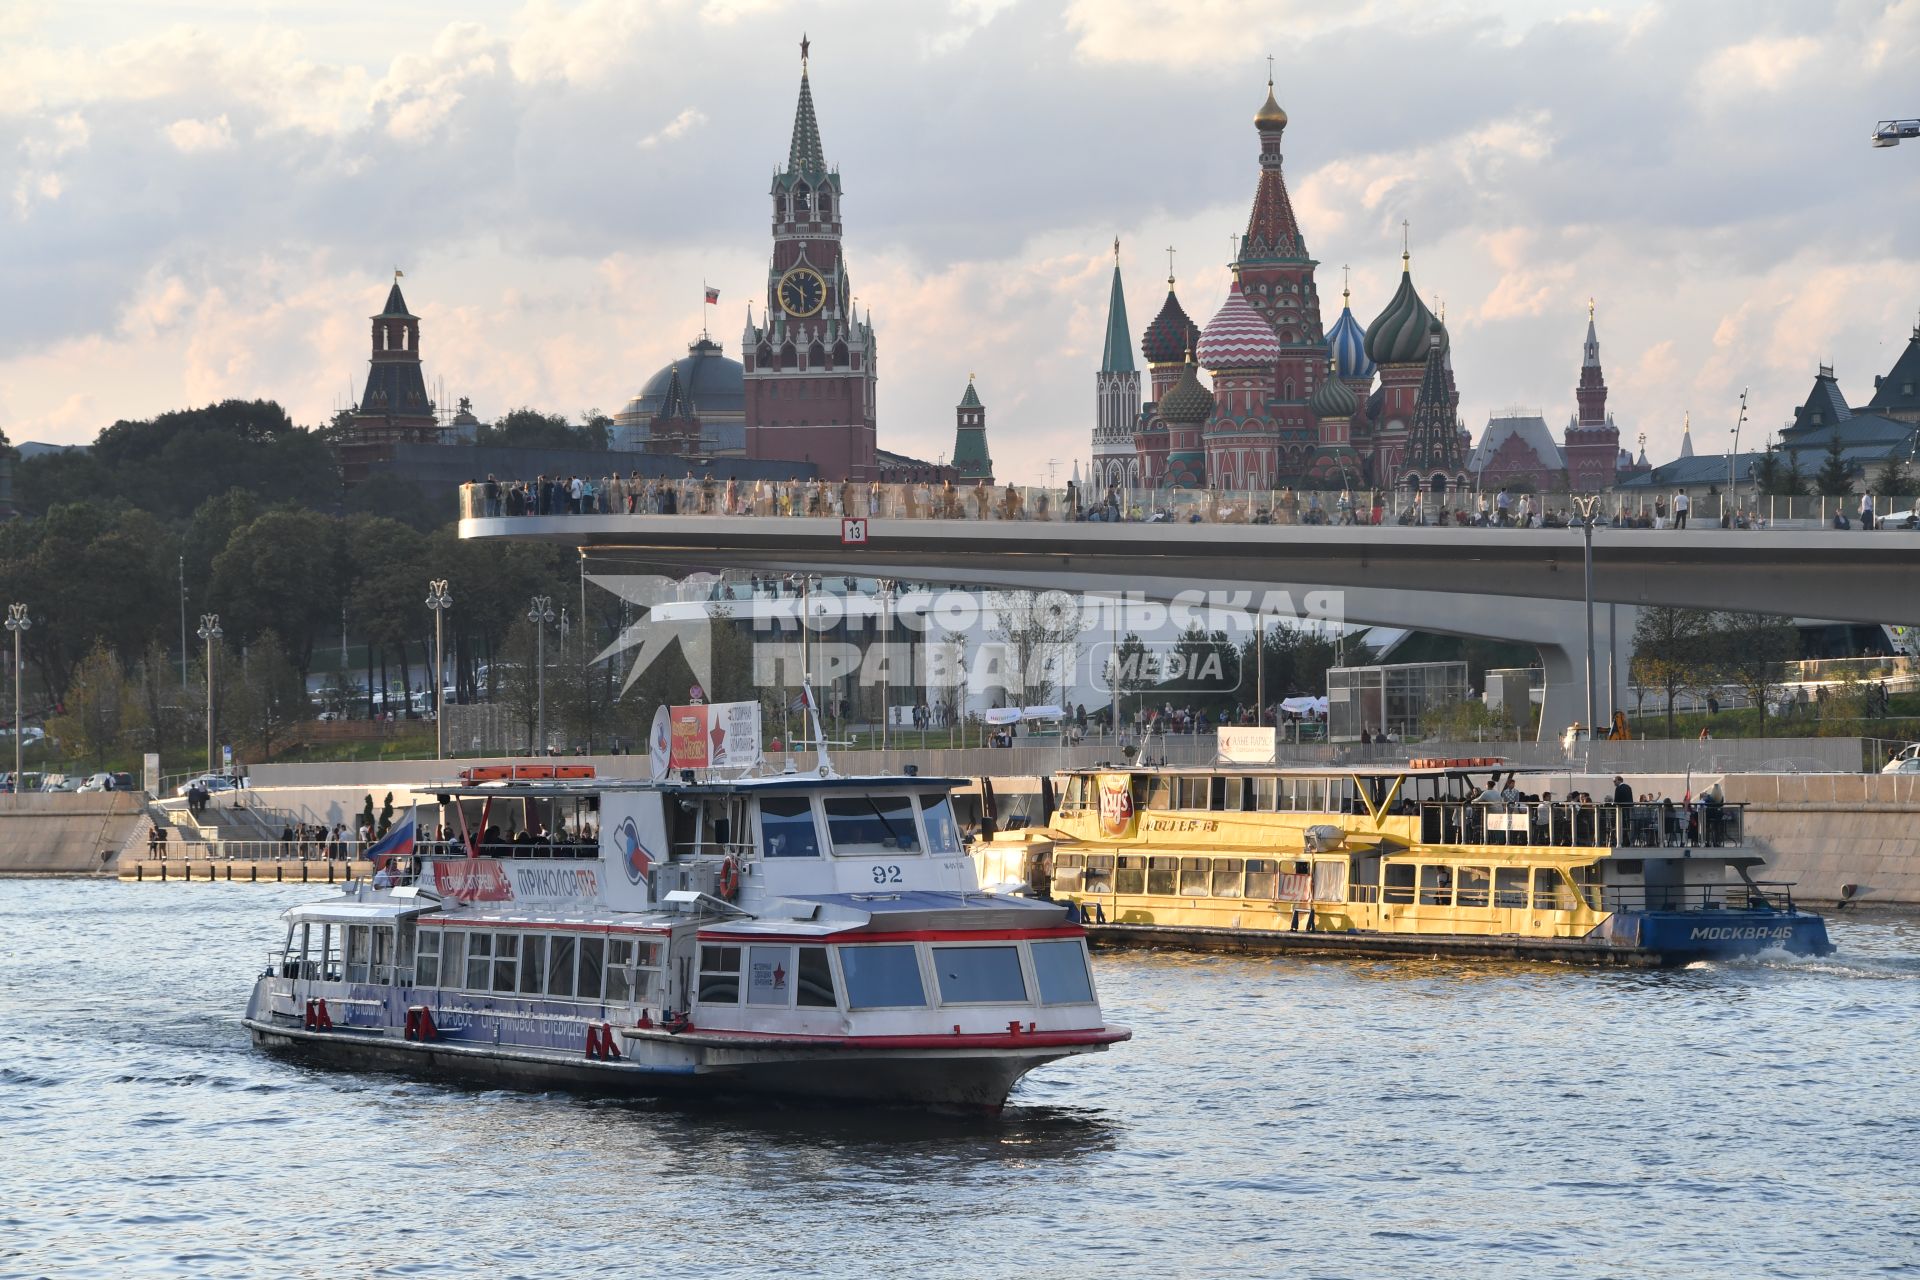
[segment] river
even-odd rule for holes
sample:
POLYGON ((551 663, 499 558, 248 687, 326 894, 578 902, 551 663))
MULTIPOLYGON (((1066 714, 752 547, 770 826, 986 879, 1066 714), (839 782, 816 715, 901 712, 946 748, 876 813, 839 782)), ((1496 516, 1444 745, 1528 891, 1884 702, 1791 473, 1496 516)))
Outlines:
POLYGON ((1110 1017, 1135 1028, 1131 1043, 1029 1076, 999 1120, 930 1117, 901 1111, 716 1109, 484 1091, 295 1067, 252 1051, 236 1019, 277 932, 274 915, 310 889, 16 880, 0 887, 0 1276, 798 1276, 1023 1277, 1133 1276, 1814 1277, 1920 1274, 1920 1086, 1912 1045, 1920 1017, 1920 917, 1880 914, 1834 920, 1838 955, 1821 961, 1764 960, 1643 973, 1514 965, 1100 954, 1095 970, 1110 1017))

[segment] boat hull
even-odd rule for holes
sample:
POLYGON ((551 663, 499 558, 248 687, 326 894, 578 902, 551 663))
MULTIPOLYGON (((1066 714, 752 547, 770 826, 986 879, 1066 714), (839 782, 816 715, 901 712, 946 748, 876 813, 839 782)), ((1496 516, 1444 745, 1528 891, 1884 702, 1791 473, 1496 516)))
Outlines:
POLYGON ((800 1046, 775 1050, 731 1049, 716 1053, 691 1044, 681 1053, 648 1052, 632 1039, 625 1059, 602 1060, 524 1048, 415 1041, 378 1031, 311 1030, 252 1019, 244 1020, 256 1047, 293 1059, 339 1069, 397 1071, 432 1079, 533 1091, 560 1089, 598 1095, 722 1100, 753 1097, 800 1102, 832 1102, 998 1112, 1024 1074, 1052 1060, 1105 1048, 1100 1044, 1037 1047, 1028 1053, 999 1050, 866 1050, 800 1046))
POLYGON ((1629 968, 1666 968, 1704 960, 1739 958, 1776 950, 1799 956, 1823 956, 1833 952, 1822 917, 1806 912, 1615 912, 1590 937, 1574 938, 1422 933, 1289 931, 1158 924, 1086 924, 1090 944, 1263 954, 1286 953, 1365 957, 1530 960, 1629 968))

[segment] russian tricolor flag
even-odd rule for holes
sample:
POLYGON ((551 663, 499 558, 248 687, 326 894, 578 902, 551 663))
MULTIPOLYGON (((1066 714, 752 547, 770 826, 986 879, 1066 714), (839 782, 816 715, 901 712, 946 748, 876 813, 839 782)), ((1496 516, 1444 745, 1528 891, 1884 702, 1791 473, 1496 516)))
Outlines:
POLYGON ((413 855, 415 843, 415 827, 411 811, 382 838, 368 850, 368 858, 376 870, 383 868, 395 857, 407 857, 413 855))

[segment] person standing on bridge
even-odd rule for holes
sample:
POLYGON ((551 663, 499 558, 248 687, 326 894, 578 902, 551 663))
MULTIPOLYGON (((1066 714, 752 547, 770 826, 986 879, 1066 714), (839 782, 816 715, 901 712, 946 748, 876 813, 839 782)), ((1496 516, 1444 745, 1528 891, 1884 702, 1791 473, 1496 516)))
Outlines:
POLYGON ((1688 516, 1690 509, 1690 499, 1685 488, 1680 488, 1676 492, 1673 502, 1674 519, 1673 528, 1678 529, 1685 529, 1688 525, 1688 516))

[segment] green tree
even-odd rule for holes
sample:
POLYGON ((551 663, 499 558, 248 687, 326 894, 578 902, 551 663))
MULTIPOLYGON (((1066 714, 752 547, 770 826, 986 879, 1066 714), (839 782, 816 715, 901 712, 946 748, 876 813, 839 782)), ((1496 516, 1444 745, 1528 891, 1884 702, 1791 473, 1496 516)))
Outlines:
POLYGON ((563 415, 545 413, 524 406, 510 411, 494 424, 482 424, 475 432, 475 443, 485 446, 556 450, 605 450, 611 435, 608 430, 592 425, 573 427, 563 415))
POLYGON ((1779 685, 1784 664, 1798 653, 1798 634, 1787 620, 1772 614, 1744 612, 1719 612, 1714 615, 1712 631, 1712 664, 1720 676, 1743 691, 1758 713, 1760 737, 1766 734, 1767 702, 1779 685))
POLYGON ((1870 487, 1872 492, 1883 497, 1911 497, 1920 491, 1920 484, 1902 459, 1896 455, 1890 455, 1873 477, 1870 487))
POLYGON ((163 643, 155 639, 148 644, 130 677, 131 694, 136 714, 132 727, 139 729, 144 744, 151 749, 162 752, 190 744, 196 724, 196 714, 203 709, 194 703, 178 668, 163 643))
POLYGON ((1082 613, 1080 602, 1064 591, 1038 592, 1023 590, 991 592, 988 600, 996 638, 1001 642, 1005 665, 1006 695, 1012 704, 1046 704, 1062 689, 1075 660, 1082 613))
POLYGON ((155 553, 166 541, 153 517, 137 510, 114 510, 101 502, 55 506, 41 519, 0 523, 0 595, 31 603, 35 625, 25 638, 25 653, 56 700, 63 695, 73 669, 94 646, 102 643, 119 653, 140 653, 177 607, 155 553))
POLYGON ((96 768, 104 768, 108 758, 119 749, 134 704, 118 657, 103 643, 97 643, 76 668, 67 689, 63 713, 49 721, 49 732, 68 746, 79 746, 96 768))
POLYGON ((230 726, 231 735, 248 744, 261 760, 271 759, 276 750, 286 744, 293 728, 311 717, 303 679, 290 660, 277 634, 268 629, 257 636, 248 648, 234 688, 230 726))
POLYGON ((1634 654, 1630 670, 1636 684, 1661 691, 1665 699, 1666 737, 1675 735, 1674 706, 1678 694, 1710 685, 1712 673, 1714 617, 1709 611, 1668 607, 1646 607, 1641 610, 1634 631, 1634 654))
POLYGON ((1806 497, 1806 483, 1799 466, 1797 455, 1778 448, 1771 448, 1762 454, 1755 465, 1754 478, 1760 495, 1778 497, 1806 497))
POLYGON ((274 509, 237 530, 214 561, 210 598, 234 642, 246 644, 269 630, 279 636, 296 668, 303 673, 311 669, 314 646, 320 636, 338 627, 340 603, 340 540, 338 523, 312 512, 274 509))
POLYGON ((1823 463, 1813 480, 1817 494, 1830 497, 1843 496, 1852 492, 1852 474, 1845 460, 1837 429, 1829 437, 1823 463))
POLYGON ((1103 665, 1102 678, 1108 689, 1113 703, 1117 704, 1122 716, 1126 714, 1126 699, 1139 693, 1147 687, 1150 663, 1150 658, 1146 645, 1138 634, 1130 631, 1113 648, 1103 665))

